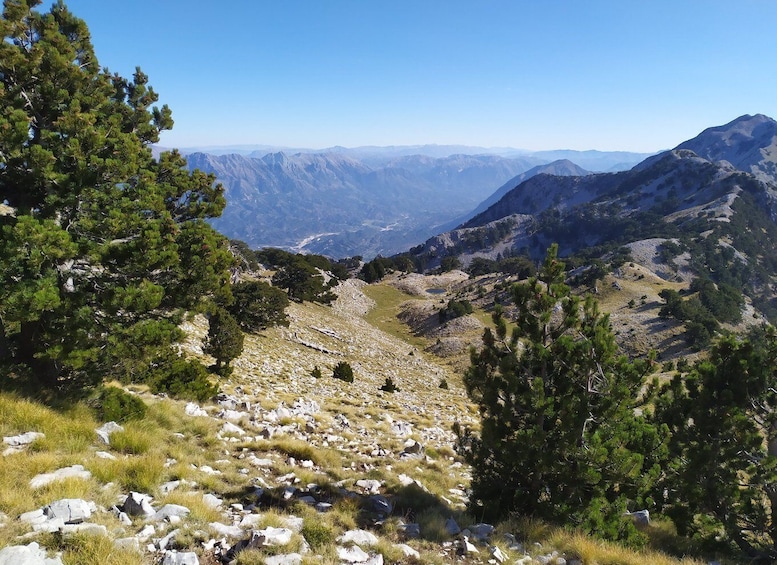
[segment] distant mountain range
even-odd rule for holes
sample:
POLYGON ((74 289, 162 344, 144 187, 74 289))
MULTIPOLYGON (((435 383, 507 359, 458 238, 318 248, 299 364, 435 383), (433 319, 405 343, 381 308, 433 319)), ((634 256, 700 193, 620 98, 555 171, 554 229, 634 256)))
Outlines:
POLYGON ((650 259, 664 263, 668 277, 678 275, 679 270, 730 284, 750 295, 762 310, 777 318, 777 196, 777 121, 762 115, 745 115, 725 125, 708 129, 673 149, 648 158, 628 171, 570 176, 536 174, 504 192, 500 199, 455 229, 431 238, 408 253, 419 264, 432 269, 446 256, 456 255, 465 267, 475 256, 491 259, 522 252, 540 260, 550 243, 559 243, 561 256, 575 255, 604 260, 624 247, 634 250, 638 248, 650 259), (660 246, 671 239, 673 252, 684 254, 677 264, 660 246))
POLYGON ((213 225, 228 237, 242 240, 255 248, 271 246, 338 257, 360 255, 369 258, 379 254, 389 255, 418 244, 433 235, 454 227, 495 199, 494 191, 505 191, 505 182, 516 184, 532 175, 544 172, 556 174, 586 174, 585 170, 568 161, 548 164, 548 160, 557 153, 575 156, 595 167, 630 166, 644 158, 645 154, 614 152, 543 152, 541 157, 510 149, 488 149, 473 147, 428 145, 424 146, 390 147, 330 148, 324 152, 300 151, 292 154, 283 151, 266 153, 267 146, 257 149, 251 147, 233 148, 244 152, 222 154, 195 152, 187 154, 188 167, 214 173, 225 188, 228 203, 222 217, 213 221, 213 225), (497 155, 497 151, 514 154, 510 156, 497 155))

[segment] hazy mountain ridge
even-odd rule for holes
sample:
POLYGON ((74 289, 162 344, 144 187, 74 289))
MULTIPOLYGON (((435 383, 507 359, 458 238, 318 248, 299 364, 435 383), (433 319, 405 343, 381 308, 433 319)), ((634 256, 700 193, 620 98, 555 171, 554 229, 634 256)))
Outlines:
POLYGON ((469 216, 468 220, 475 217, 489 208, 494 204, 500 201, 504 195, 528 179, 541 174, 576 177, 589 175, 591 173, 567 159, 561 159, 545 165, 540 165, 518 175, 511 179, 480 204, 469 216))
POLYGON ((214 173, 225 188, 228 205, 221 217, 212 224, 228 237, 240 239, 255 247, 274 246, 305 250, 336 256, 390 254, 419 242, 441 230, 436 227, 471 210, 499 184, 532 166, 533 161, 521 158, 509 159, 491 155, 455 155, 439 159, 423 156, 398 157, 384 167, 372 167, 343 154, 299 154, 271 153, 258 159, 234 154, 219 156, 200 153, 188 155, 188 167, 214 173))

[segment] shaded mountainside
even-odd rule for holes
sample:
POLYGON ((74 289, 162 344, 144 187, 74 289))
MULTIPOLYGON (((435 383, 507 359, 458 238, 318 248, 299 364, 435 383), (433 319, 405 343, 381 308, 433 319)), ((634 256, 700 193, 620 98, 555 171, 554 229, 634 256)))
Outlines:
POLYGON ((579 260, 606 259, 620 248, 651 240, 654 260, 663 266, 659 269, 668 278, 704 277, 736 287, 752 298, 757 307, 773 319, 777 313, 773 290, 777 271, 777 209, 774 184, 767 182, 775 122, 765 117, 742 118, 720 128, 714 128, 674 150, 650 157, 629 171, 568 177, 541 174, 530 178, 505 194, 500 200, 456 230, 432 238, 409 252, 416 262, 426 268, 438 267, 444 256, 456 255, 465 267, 476 257, 492 259, 517 254, 528 255, 537 260, 551 243, 558 242, 563 256, 578 256, 579 260), (690 144, 706 155, 721 157, 714 162, 685 147, 690 144), (712 146, 705 152, 701 141, 706 138, 712 146))
POLYGON ((439 159, 421 156, 398 157, 380 168, 373 168, 356 159, 336 153, 287 155, 283 153, 269 154, 257 159, 238 155, 216 156, 196 152, 188 156, 188 167, 214 173, 225 187, 228 204, 221 218, 214 221, 214 226, 229 237, 240 239, 254 247, 275 246, 326 254, 339 257, 358 254, 368 256, 391 253, 423 240, 441 230, 434 228, 470 210, 491 193, 494 187, 535 165, 537 161, 526 158, 507 159, 489 155, 456 155, 439 159))
POLYGON ((511 179, 498 189, 469 214, 467 219, 475 217, 489 208, 500 200, 506 194, 523 182, 530 178, 541 174, 545 174, 559 176, 584 176, 591 173, 567 159, 561 159, 545 165, 540 165, 516 176, 511 179))

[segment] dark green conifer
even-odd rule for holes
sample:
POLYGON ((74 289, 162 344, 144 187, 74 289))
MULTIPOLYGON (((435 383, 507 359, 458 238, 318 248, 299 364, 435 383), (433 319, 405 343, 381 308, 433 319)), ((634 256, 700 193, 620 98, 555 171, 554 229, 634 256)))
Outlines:
POLYGON ((482 351, 472 353, 472 364, 465 374, 466 389, 479 408, 482 426, 479 434, 459 429, 459 446, 473 467, 472 498, 477 514, 503 518, 514 512, 569 526, 576 526, 609 538, 628 537, 635 533, 631 524, 621 516, 631 506, 645 504, 642 495, 658 468, 653 466, 661 445, 655 429, 635 414, 650 362, 632 362, 616 355, 616 346, 607 316, 602 316, 592 298, 580 301, 564 282, 564 267, 552 246, 538 275, 511 288, 517 312, 516 329, 509 338, 501 309, 494 311, 495 331, 485 330, 482 351))

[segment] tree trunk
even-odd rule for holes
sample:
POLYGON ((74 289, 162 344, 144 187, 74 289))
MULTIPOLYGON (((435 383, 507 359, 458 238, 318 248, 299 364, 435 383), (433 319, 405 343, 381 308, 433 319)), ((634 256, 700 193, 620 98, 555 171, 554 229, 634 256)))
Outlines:
MULTIPOLYGON (((768 529, 772 542, 773 549, 777 552, 777 491, 773 488, 768 488, 767 491, 771 509, 771 522, 768 529)), ((771 457, 777 457, 777 422, 773 422, 770 427, 767 448, 767 454, 771 457)))
POLYGON ((59 371, 56 362, 52 359, 45 357, 36 356, 42 349, 40 330, 40 321, 33 322, 23 322, 20 329, 17 361, 28 366, 34 373, 34 378, 41 386, 51 389, 56 387, 59 375, 59 371))
POLYGON ((0 362, 7 360, 10 360, 10 350, 2 317, 0 317, 0 362))

